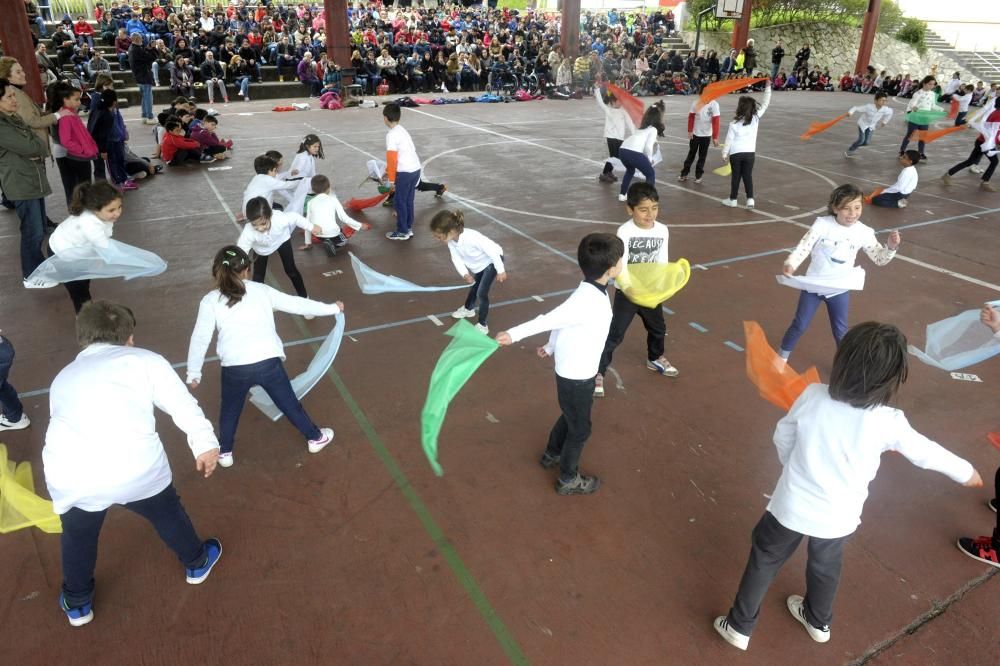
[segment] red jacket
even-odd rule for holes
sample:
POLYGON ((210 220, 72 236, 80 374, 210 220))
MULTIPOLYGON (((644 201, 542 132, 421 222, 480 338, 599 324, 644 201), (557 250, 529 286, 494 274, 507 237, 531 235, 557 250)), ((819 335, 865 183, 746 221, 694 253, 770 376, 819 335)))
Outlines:
POLYGON ((74 26, 74 33, 77 35, 94 35, 94 30, 88 21, 84 20, 79 20, 74 26))
POLYGON ((197 141, 185 137, 172 134, 168 132, 165 134, 161 144, 161 157, 164 162, 171 162, 174 158, 178 150, 195 150, 200 149, 201 145, 197 141))

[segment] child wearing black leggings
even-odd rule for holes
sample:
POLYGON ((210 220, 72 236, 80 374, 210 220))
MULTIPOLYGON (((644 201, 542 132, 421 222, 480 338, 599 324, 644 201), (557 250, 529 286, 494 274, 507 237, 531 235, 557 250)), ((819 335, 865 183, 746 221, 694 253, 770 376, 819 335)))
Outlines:
POLYGON ((298 295, 303 298, 307 298, 307 292, 301 275, 296 266, 291 241, 292 228, 298 227, 318 235, 322 233, 322 228, 310 224, 306 218, 296 214, 273 210, 264 197, 254 197, 248 201, 245 211, 247 221, 236 243, 243 251, 249 253, 252 249, 257 256, 253 266, 252 281, 263 282, 265 277, 268 257, 277 252, 282 262, 284 270, 298 295))
POLYGON ((748 96, 742 96, 739 100, 734 120, 729 125, 722 157, 731 164, 732 171, 729 197, 720 202, 727 207, 736 207, 740 183, 742 182, 746 193, 746 207, 750 209, 755 207, 752 175, 755 158, 756 143, 759 120, 764 114, 770 103, 772 89, 769 81, 766 88, 763 102, 759 104, 756 100, 748 96))

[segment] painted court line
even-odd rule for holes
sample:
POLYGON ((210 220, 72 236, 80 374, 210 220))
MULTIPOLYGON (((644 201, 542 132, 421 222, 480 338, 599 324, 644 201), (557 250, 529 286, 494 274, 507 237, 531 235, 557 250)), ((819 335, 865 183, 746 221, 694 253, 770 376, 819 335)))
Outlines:
POLYGON ((738 352, 743 352, 744 348, 738 344, 732 341, 726 340, 723 344, 738 352))
POLYGON ((443 324, 439 318, 432 314, 430 314, 425 317, 428 319, 432 322, 438 327, 443 326, 443 324))
POLYGON ((689 322, 689 326, 698 331, 702 333, 708 332, 708 329, 696 322, 689 322))

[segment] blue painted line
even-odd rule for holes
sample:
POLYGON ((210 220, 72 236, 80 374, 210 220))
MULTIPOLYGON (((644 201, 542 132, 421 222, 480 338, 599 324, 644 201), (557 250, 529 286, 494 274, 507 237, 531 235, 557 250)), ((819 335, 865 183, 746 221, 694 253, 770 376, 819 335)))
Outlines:
POLYGON ((726 346, 731 348, 738 352, 743 352, 745 348, 731 341, 727 340, 724 343, 726 346))
POLYGON ((781 248, 783 249, 774 250, 724 259, 708 262, 704 262, 701 264, 707 268, 709 267, 729 264, 757 258, 791 252, 792 248, 781 248))
POLYGON ((696 322, 689 322, 689 325, 696 330, 702 333, 704 333, 708 332, 708 329, 696 322))
POLYGON ((676 312, 664 305, 662 305, 662 310, 668 314, 672 315, 676 314, 674 313, 676 312))
POLYGON ((946 222, 968 218, 972 218, 995 213, 1000 212, 1000 208, 993 208, 954 216, 927 221, 908 224, 877 231, 876 234, 887 234, 894 230, 902 230, 934 225, 946 222))

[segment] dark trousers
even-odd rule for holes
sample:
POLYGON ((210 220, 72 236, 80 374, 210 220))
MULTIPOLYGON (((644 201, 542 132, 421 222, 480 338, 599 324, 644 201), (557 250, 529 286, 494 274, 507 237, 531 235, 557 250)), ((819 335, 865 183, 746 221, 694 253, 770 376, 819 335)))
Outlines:
POLYGON ((180 149, 175 152, 174 158, 168 163, 171 166, 179 166, 188 161, 200 161, 202 154, 200 149, 180 149))
MULTIPOLYGON (((912 133, 917 130, 928 130, 928 125, 924 124, 920 125, 909 122, 907 124, 907 131, 902 141, 900 148, 900 154, 906 151, 912 133)), ((917 142, 920 155, 923 156, 924 154, 925 143, 922 141, 917 142)))
POLYGON ((785 333, 782 339, 780 349, 785 352, 791 352, 804 332, 808 327, 821 302, 826 302, 832 332, 837 345, 844 336, 848 327, 847 323, 850 297, 850 291, 834 296, 821 296, 805 291, 800 291, 800 296, 796 312, 792 323, 785 333))
POLYGON ((871 128, 863 129, 859 126, 858 129, 858 138, 847 150, 848 153, 853 153, 860 147, 869 145, 873 130, 871 128))
POLYGON ((598 372, 603 376, 611 362, 614 350, 620 345, 635 315, 639 314, 647 333, 647 349, 648 359, 652 361, 660 358, 664 353, 664 337, 666 333, 665 323, 662 308, 658 306, 654 307, 645 307, 638 305, 631 301, 620 291, 616 290, 613 301, 613 315, 604 349, 601 358, 598 372))
MULTIPOLYGON (((434 183, 421 180, 416 186, 415 190, 420 192, 431 191, 436 194, 440 191, 443 185, 439 183, 434 183)), ((396 190, 394 189, 389 192, 387 200, 390 204, 394 201, 396 190)))
POLYGON ((755 158, 755 153, 748 152, 730 155, 731 174, 730 199, 736 199, 738 195, 740 183, 742 181, 748 200, 754 197, 754 191, 752 175, 755 158))
POLYGON ((545 453, 553 457, 560 457, 560 482, 570 482, 578 475, 579 460, 584 446, 591 433, 591 411, 593 400, 594 378, 579 380, 568 379, 556 374, 557 396, 561 414, 551 430, 545 453))
POLYGON ((693 136, 689 141, 689 150, 683 165, 681 176, 687 176, 697 153, 698 158, 695 167, 695 175, 696 179, 700 179, 704 173, 704 168, 711 140, 711 136, 693 136))
POLYGON ((108 143, 108 170, 113 181, 117 186, 130 179, 129 173, 126 169, 125 146, 124 142, 117 141, 113 141, 108 143))
MULTIPOLYGON (((619 158, 619 151, 623 141, 619 139, 610 138, 606 137, 609 155, 612 158, 619 158)), ((613 171, 613 166, 610 161, 606 161, 603 170, 603 174, 611 174, 613 171)))
MULTIPOLYGON (((968 158, 964 161, 954 166, 948 171, 948 175, 953 175, 966 168, 975 165, 979 163, 984 154, 981 150, 981 144, 977 142, 973 146, 972 150, 968 158)), ((982 182, 989 182, 1000 161, 997 156, 987 156, 989 166, 982 176, 982 182)))
POLYGON ((14 387, 7 381, 15 356, 14 347, 8 339, 0 337, 0 412, 9 422, 16 422, 20 420, 23 414, 23 406, 14 387))
POLYGON ((105 166, 105 161, 99 156, 92 162, 93 174, 95 181, 106 180, 107 174, 105 166))
POLYGON ((295 394, 280 358, 277 357, 251 364, 235 366, 223 366, 221 370, 221 400, 219 425, 221 454, 232 452, 236 429, 251 386, 258 385, 265 391, 277 407, 302 434, 308 440, 320 439, 321 433, 305 411, 295 394))
MULTIPOLYGON (((298 296, 306 298, 307 294, 303 279, 295 263, 291 240, 290 238, 280 246, 277 251, 282 263, 284 271, 290 280, 298 296)), ((269 255, 257 255, 253 265, 253 281, 263 283, 265 278, 269 255)))
POLYGON ((472 310, 473 306, 478 304, 478 323, 482 325, 487 325, 487 319, 490 305, 489 296, 489 291, 497 275, 496 267, 491 263, 483 270, 475 274, 475 280, 468 293, 465 303, 465 308, 472 310))
POLYGON ((908 196, 898 192, 892 193, 881 193, 872 198, 872 205, 883 207, 898 208, 901 200, 908 198, 908 196))
POLYGON ((202 151, 206 154, 214 156, 220 154, 225 153, 227 149, 223 144, 218 146, 203 146, 202 151))
POLYGON ((625 195, 631 182, 636 170, 640 171, 648 184, 655 185, 655 171, 648 157, 643 153, 626 149, 619 149, 619 158, 625 167, 626 170, 621 182, 620 194, 625 195))
MULTIPOLYGON (((751 552, 736 597, 728 615, 729 624, 742 635, 750 636, 757 621, 761 603, 770 585, 783 565, 796 550, 804 535, 784 527, 769 511, 765 513, 753 530, 751 552)), ((806 592, 803 603, 806 619, 813 626, 819 628, 829 626, 832 621, 832 608, 841 575, 843 548, 850 536, 831 539, 809 538, 806 571, 806 592)))
MULTIPOLYGON (((75 507, 61 515, 62 530, 61 542, 63 577, 62 591, 69 607, 76 608, 91 602, 95 590, 94 571, 96 565, 98 540, 107 511, 88 512, 75 507)), ((171 483, 161 492, 151 497, 125 504, 125 508, 147 519, 153 526, 164 543, 173 551, 184 566, 190 568, 203 566, 207 560, 204 544, 198 537, 174 487, 171 483)))
POLYGON ((396 219, 397 233, 409 233, 413 225, 415 214, 415 192, 421 173, 419 170, 414 172, 397 172, 395 184, 396 193, 393 202, 396 213, 396 219))
POLYGON ((84 304, 92 300, 90 289, 90 280, 79 280, 66 282, 65 281, 64 285, 71 298, 75 311, 78 315, 84 304))
POLYGON ((78 184, 91 181, 92 173, 92 160, 83 161, 74 159, 68 157, 56 158, 57 164, 64 190, 67 206, 71 203, 73 191, 78 184))
POLYGON ((46 220, 47 220, 44 198, 12 201, 20 222, 20 258, 23 278, 29 275, 45 260, 41 250, 44 237, 46 220))
POLYGON ((966 111, 960 111, 956 116, 954 125, 957 126, 963 125, 967 122, 965 119, 968 112, 966 111))

